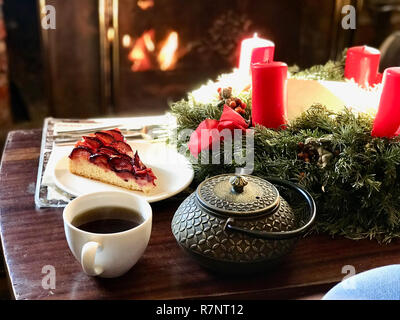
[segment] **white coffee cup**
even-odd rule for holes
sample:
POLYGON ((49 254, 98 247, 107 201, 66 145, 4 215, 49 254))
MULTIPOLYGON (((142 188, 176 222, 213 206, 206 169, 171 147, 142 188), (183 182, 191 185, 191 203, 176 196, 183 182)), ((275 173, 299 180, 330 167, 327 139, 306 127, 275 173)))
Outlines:
POLYGON ((139 259, 143 254, 148 244, 150 238, 152 223, 152 210, 148 202, 143 198, 131 193, 115 191, 106 191, 87 194, 78 197, 69 203, 65 208, 63 212, 64 228, 66 237, 69 247, 76 259, 80 262, 85 273, 92 276, 98 276, 108 278, 117 277, 127 272, 139 259), (94 233, 83 231, 71 224, 72 219, 84 211, 107 206, 117 206, 135 210, 141 215, 143 222, 136 227, 122 232, 112 233, 94 233))

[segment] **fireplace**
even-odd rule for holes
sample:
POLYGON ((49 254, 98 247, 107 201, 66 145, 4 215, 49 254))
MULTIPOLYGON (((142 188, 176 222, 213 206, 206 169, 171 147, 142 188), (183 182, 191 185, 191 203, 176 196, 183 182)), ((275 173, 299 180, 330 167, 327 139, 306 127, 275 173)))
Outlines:
POLYGON ((241 40, 257 32, 260 37, 272 40, 276 45, 275 58, 290 65, 296 64, 303 68, 338 58, 345 47, 364 44, 380 47, 384 39, 398 28, 399 15, 398 0, 335 0, 329 1, 307 0, 190 0, 22 0, 37 1, 39 13, 47 5, 54 6, 57 14, 56 29, 41 29, 41 35, 50 115, 58 117, 76 117, 103 116, 111 114, 126 115, 158 114, 168 110, 168 103, 184 97, 187 92, 194 89, 209 79, 214 79, 221 73, 231 71, 238 63, 238 49, 241 40), (357 30, 346 30, 341 27, 342 7, 349 4, 357 8, 357 30))
MULTIPOLYGON (((223 72, 227 72, 237 65, 239 44, 242 38, 250 35, 256 31, 266 38, 274 39, 277 33, 264 22, 265 12, 270 12, 264 1, 236 1, 228 0, 216 1, 210 0, 194 1, 172 0, 118 0, 118 16, 114 11, 111 35, 114 58, 113 62, 114 80, 113 105, 116 110, 124 112, 136 107, 140 110, 152 110, 157 111, 165 109, 168 101, 180 99, 190 90, 223 72)), ((115 1, 109 7, 115 10, 115 1)))
POLYGON ((49 96, 50 114, 54 116, 82 117, 115 114, 156 114, 168 110, 168 102, 183 98, 187 92, 194 89, 209 79, 214 79, 221 73, 231 71, 238 63, 238 49, 241 40, 257 32, 259 36, 274 41, 276 45, 275 57, 285 63, 306 66, 324 62, 338 51, 332 33, 333 14, 336 5, 334 1, 323 2, 311 0, 266 1, 262 0, 108 0, 38 0, 40 12, 45 5, 54 5, 57 14, 56 29, 41 30, 49 96))

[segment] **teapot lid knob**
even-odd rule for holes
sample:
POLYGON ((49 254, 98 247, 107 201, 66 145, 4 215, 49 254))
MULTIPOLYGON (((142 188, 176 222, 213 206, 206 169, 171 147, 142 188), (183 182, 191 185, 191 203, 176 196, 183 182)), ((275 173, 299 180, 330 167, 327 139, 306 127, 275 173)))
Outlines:
POLYGON ((245 216, 274 213, 280 204, 280 199, 279 192, 275 186, 266 180, 255 176, 236 173, 238 174, 223 174, 211 177, 200 183, 196 190, 196 196, 199 203, 211 212, 231 216, 245 216))
POLYGON ((237 193, 241 193, 243 192, 244 188, 248 183, 246 179, 243 176, 239 175, 234 175, 236 176, 232 176, 229 181, 232 186, 232 190, 237 193))

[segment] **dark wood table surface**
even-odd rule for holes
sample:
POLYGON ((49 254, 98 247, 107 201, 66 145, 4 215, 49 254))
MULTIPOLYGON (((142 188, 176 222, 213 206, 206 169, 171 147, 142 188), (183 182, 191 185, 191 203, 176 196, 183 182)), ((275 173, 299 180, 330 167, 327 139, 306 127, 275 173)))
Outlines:
POLYGON ((252 276, 225 276, 212 273, 199 266, 179 248, 171 232, 170 223, 179 202, 175 200, 167 200, 153 204, 153 228, 149 245, 144 255, 134 267, 124 276, 114 279, 91 278, 83 273, 79 264, 69 250, 64 234, 61 209, 48 208, 40 209, 35 208, 34 195, 39 157, 41 130, 10 131, 2 159, 0 173, 0 227, 3 250, 13 296, 17 299, 138 299, 237 298, 277 299, 319 298, 336 283, 343 279, 346 275, 343 268, 347 265, 353 266, 357 273, 376 267, 400 262, 400 242, 395 242, 388 245, 380 245, 376 242, 368 240, 356 241, 340 238, 333 239, 325 235, 311 236, 300 240, 291 254, 275 270, 252 276), (56 288, 51 290, 42 288, 43 273, 42 268, 47 265, 54 266, 56 271, 56 288))

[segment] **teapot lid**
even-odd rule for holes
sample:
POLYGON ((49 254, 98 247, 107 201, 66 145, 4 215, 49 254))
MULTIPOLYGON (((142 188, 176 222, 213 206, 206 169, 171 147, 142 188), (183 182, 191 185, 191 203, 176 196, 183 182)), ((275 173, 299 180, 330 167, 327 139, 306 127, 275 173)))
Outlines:
POLYGON ((222 174, 205 180, 197 187, 196 194, 197 198, 202 206, 214 212, 231 216, 248 216, 272 213, 280 206, 280 199, 279 192, 275 186, 269 182, 259 177, 248 175, 222 174))

